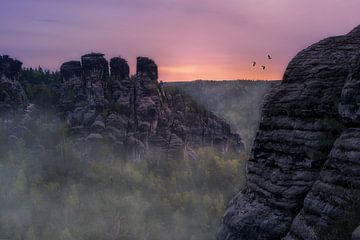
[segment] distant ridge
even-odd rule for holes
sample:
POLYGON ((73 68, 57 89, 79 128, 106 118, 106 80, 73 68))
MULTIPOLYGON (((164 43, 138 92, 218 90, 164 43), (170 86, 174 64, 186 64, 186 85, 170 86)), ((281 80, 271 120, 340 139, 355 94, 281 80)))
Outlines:
POLYGON ((206 109, 225 119, 237 133, 241 135, 247 150, 250 150, 259 122, 263 100, 266 94, 271 87, 280 83, 278 80, 269 81, 257 80, 224 80, 220 81, 216 80, 196 80, 192 81, 166 82, 163 85, 168 88, 175 87, 183 91, 192 97, 195 101, 199 103, 206 109))

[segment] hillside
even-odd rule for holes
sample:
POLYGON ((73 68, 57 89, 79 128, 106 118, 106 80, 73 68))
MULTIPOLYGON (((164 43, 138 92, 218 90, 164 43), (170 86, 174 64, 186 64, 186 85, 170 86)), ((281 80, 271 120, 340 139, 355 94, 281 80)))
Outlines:
POLYGON ((256 133, 260 119, 263 100, 270 88, 280 83, 280 81, 254 81, 244 80, 222 81, 214 81, 199 80, 191 82, 173 82, 165 83, 165 87, 175 87, 190 95, 193 99, 206 109, 225 119, 237 133, 241 135, 247 151, 251 150, 252 143, 256 133))

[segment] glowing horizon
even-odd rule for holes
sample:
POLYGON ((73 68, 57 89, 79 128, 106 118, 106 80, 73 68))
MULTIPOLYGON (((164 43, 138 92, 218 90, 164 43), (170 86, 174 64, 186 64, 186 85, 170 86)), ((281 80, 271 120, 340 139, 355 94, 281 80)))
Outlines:
POLYGON ((199 79, 215 80, 252 79, 272 80, 281 79, 287 64, 296 53, 309 45, 329 36, 345 34, 360 23, 360 16, 358 12, 360 1, 354 0, 332 0, 330 4, 328 0, 311 1, 277 0, 268 1, 258 0, 196 0, 77 0, 76 2, 68 0, 57 1, 35 0, 1 0, 2 6, 0 10, 0 54, 7 54, 22 61, 26 67, 41 67, 56 71, 64 61, 80 59, 81 55, 91 52, 100 52, 105 54, 107 59, 120 55, 127 59, 134 73, 136 56, 145 56, 153 58, 159 66, 159 78, 164 81, 183 81, 199 79), (273 55, 273 60, 267 60, 267 54, 273 55), (258 62, 256 68, 252 67, 252 61, 258 62), (261 69, 260 65, 266 65, 266 70, 261 69))

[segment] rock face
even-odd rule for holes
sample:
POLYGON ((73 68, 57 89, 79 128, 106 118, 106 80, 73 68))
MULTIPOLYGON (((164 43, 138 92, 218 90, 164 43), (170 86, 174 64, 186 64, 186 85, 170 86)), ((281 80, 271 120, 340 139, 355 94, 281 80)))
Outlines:
POLYGON ((360 225, 359 227, 355 229, 355 230, 352 234, 352 240, 360 240, 360 225))
POLYGON ((21 72, 22 62, 15 60, 6 55, 2 56, 0 54, 0 112, 2 115, 5 114, 14 113, 18 110, 24 110, 28 103, 28 101, 23 89, 19 82, 19 76, 21 72))
POLYGON ((154 61, 148 58, 141 57, 137 58, 137 71, 134 77, 129 76, 129 67, 126 60, 118 57, 111 59, 109 64, 102 54, 92 53, 82 57, 81 62, 75 61, 66 62, 61 67, 61 73, 63 81, 63 87, 59 110, 60 114, 67 122, 70 127, 72 136, 76 137, 77 141, 91 147, 93 143, 104 142, 110 142, 119 153, 123 154, 125 158, 135 161, 143 159, 150 151, 156 151, 158 158, 167 158, 182 155, 195 156, 193 149, 200 147, 215 146, 225 152, 241 152, 242 145, 240 137, 232 133, 228 124, 214 115, 195 107, 195 103, 184 101, 185 96, 179 92, 166 93, 158 81, 158 69, 154 61))
POLYGON ((328 38, 302 51, 290 62, 281 84, 270 92, 265 103, 258 132, 247 167, 248 184, 246 189, 235 197, 230 203, 217 236, 218 240, 263 239, 307 240, 312 239, 350 239, 353 231, 360 222, 360 106, 360 25, 347 35, 328 38))

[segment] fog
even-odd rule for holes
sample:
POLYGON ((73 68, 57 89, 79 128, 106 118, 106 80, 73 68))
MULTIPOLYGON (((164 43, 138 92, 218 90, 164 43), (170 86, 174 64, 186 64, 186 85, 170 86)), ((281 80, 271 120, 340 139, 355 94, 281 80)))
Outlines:
POLYGON ((261 116, 261 111, 264 99, 271 87, 281 82, 279 81, 248 81, 244 80, 226 81, 201 81, 166 83, 166 86, 174 86, 180 89, 190 96, 198 103, 207 110, 214 112, 217 116, 221 117, 227 121, 235 132, 239 133, 245 146, 246 153, 249 154, 257 131, 261 116))
POLYGON ((198 149, 199 159, 195 161, 184 159, 162 159, 159 164, 155 164, 156 154, 139 163, 123 160, 113 153, 105 143, 99 145, 97 151, 101 157, 83 159, 84 153, 81 148, 75 147, 67 132, 65 125, 51 112, 37 111, 37 114, 26 114, 11 120, 2 119, 0 134, 0 239, 57 239, 61 240, 74 239, 170 239, 174 240, 195 239, 214 239, 227 203, 245 184, 244 171, 245 159, 237 159, 227 158, 210 149, 198 149))

